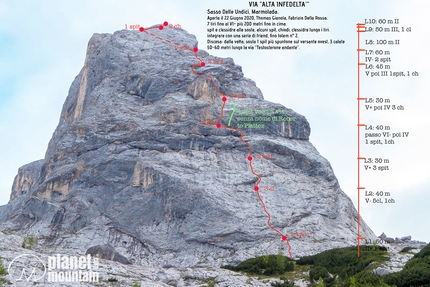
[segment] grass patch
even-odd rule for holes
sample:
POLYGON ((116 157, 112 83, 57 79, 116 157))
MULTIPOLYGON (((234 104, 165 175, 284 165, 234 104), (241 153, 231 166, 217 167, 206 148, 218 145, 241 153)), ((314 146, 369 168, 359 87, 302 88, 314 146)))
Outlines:
MULTIPOLYGON (((294 286, 294 281, 301 279, 305 281, 310 281, 309 286, 314 287, 366 287, 370 286, 385 287, 430 287, 430 243, 418 253, 407 263, 402 271, 386 275, 377 275, 372 271, 379 266, 383 266, 385 262, 389 260, 389 254, 385 247, 376 245, 370 246, 362 246, 359 258, 357 255, 357 247, 338 248, 325 251, 315 255, 303 257, 296 261, 292 261, 281 254, 261 256, 243 261, 236 266, 224 266, 223 268, 232 270, 245 272, 250 276, 258 276, 258 279, 265 282, 269 279, 278 277, 281 281, 279 282, 270 282, 271 286, 280 287, 290 287, 294 286)), ((401 251, 408 252, 413 248, 409 248, 401 251)), ((247 284, 252 283, 248 279, 247 284)))
POLYGON ((37 238, 33 235, 35 234, 30 234, 28 237, 24 238, 22 243, 22 247, 28 249, 32 249, 37 243, 37 238))
POLYGON ((243 271, 251 275, 264 275, 269 276, 278 275, 282 275, 286 272, 294 270, 294 262, 280 253, 276 255, 267 255, 249 259, 242 262, 235 266, 229 265, 221 267, 227 269, 234 271, 243 271))
POLYGON ((0 276, 5 276, 7 273, 6 268, 4 267, 2 258, 0 258, 0 276))
POLYGON ((291 281, 282 276, 281 275, 280 280, 282 280, 282 282, 272 282, 271 285, 273 287, 294 287, 295 285, 294 286, 294 281, 291 281))
POLYGON ((0 256, 0 286, 7 286, 5 285, 10 283, 9 282, 7 279, 3 278, 7 273, 7 271, 3 264, 2 258, 0 256))
POLYGON ((187 273, 189 272, 185 272, 184 277, 184 281, 191 279, 190 278, 189 274, 187 273))
POLYGON ((361 251, 360 259, 357 255, 357 247, 347 247, 345 248, 339 248, 325 251, 316 255, 303 257, 295 262, 299 265, 305 265, 309 264, 312 265, 311 271, 317 267, 320 268, 315 272, 315 276, 324 273, 323 267, 329 273, 338 275, 342 278, 352 276, 362 271, 373 262, 386 262, 389 258, 385 247, 379 247, 375 250, 365 250, 361 251))
POLYGON ((207 284, 207 287, 214 287, 218 282, 214 279, 216 278, 211 278, 207 279, 203 282, 207 284))
POLYGON ((406 253, 414 249, 417 249, 414 247, 406 247, 402 249, 399 253, 406 253))
POLYGON ((395 285, 398 287, 411 287, 417 286, 430 287, 430 243, 419 252, 420 253, 415 254, 413 258, 407 262, 403 270, 399 272, 394 273, 383 276, 383 278, 386 283, 395 285))

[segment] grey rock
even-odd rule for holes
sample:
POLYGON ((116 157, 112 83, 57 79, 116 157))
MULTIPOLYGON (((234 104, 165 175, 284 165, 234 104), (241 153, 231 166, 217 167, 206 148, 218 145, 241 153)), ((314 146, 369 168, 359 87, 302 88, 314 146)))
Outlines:
POLYGON ((182 276, 180 272, 179 272, 173 268, 169 269, 163 269, 156 273, 155 277, 156 277, 157 282, 162 282, 168 285, 173 286, 177 286, 177 285, 180 280, 182 276))
POLYGON ((403 236, 402 238, 401 236, 401 241, 409 241, 413 238, 410 236, 403 236))
MULTIPOLYGON (((94 246, 108 244, 135 265, 188 267, 203 263, 217 266, 236 263, 250 257, 281 251, 288 255, 288 247, 278 234, 267 226, 267 217, 254 189, 258 179, 250 172, 247 142, 252 150, 254 171, 261 176, 261 196, 271 215, 271 224, 289 237, 292 256, 297 257, 318 253, 327 249, 357 244, 357 213, 352 202, 340 188, 329 162, 323 158, 309 141, 310 126, 305 117, 282 105, 265 101, 260 90, 253 81, 244 77, 242 70, 231 58, 217 58, 200 49, 196 55, 207 63, 212 59, 223 60, 223 65, 208 64, 203 67, 190 49, 198 44, 194 36, 181 29, 152 30, 156 37, 135 31, 118 31, 113 34, 96 34, 90 39, 84 66, 72 84, 64 104, 59 123, 49 143, 45 158, 19 170, 9 204, 0 208, 0 230, 18 230, 20 234, 37 233, 41 245, 72 248, 84 252, 94 246), (259 123, 265 128, 243 128, 243 136, 235 127, 244 123, 243 116, 251 117, 259 123), (223 103, 221 93, 227 96, 241 94, 244 98, 228 97, 221 122, 224 127, 218 129, 212 124, 219 121, 223 103), (229 128, 226 127, 235 102, 238 106, 229 128), (262 111, 272 111, 269 122, 264 120, 262 111), (267 160, 257 155, 271 155, 267 160), (294 236, 300 232, 306 236, 294 236)), ((370 228, 361 220, 361 236, 368 238, 376 238, 370 228)))
POLYGON ((395 242, 394 238, 388 237, 387 237, 383 240, 387 243, 394 243, 395 242))
POLYGON ((417 248, 416 250, 412 250, 416 253, 420 251, 420 246, 421 242, 415 242, 411 241, 407 243, 401 243, 391 244, 388 250, 389 260, 385 262, 381 263, 380 270, 378 270, 378 274, 398 272, 401 271, 406 264, 414 255, 413 253, 399 253, 403 248, 409 246, 417 248))
POLYGON ((107 244, 103 245, 101 245, 93 246, 88 249, 85 254, 89 254, 96 257, 113 261, 119 262, 123 264, 131 264, 128 259, 117 252, 111 245, 107 244))
POLYGON ((374 271, 374 273, 378 274, 379 275, 384 275, 392 273, 393 272, 389 270, 389 269, 381 267, 377 267, 374 271))
POLYGON ((379 236, 377 237, 384 240, 386 237, 387 239, 387 237, 384 232, 379 236))
POLYGON ((18 173, 14 180, 12 188, 11 196, 10 197, 10 202, 16 198, 26 194, 32 188, 39 178, 41 168, 44 163, 44 160, 39 160, 34 162, 30 163, 19 168, 18 173))
MULTIPOLYGON (((185 268, 159 267, 150 267, 135 265, 125 265, 109 260, 100 259, 99 267, 97 271, 104 280, 93 285, 85 282, 75 285, 71 284, 47 282, 46 277, 39 282, 31 285, 38 286, 102 286, 106 287, 115 285, 122 286, 133 286, 136 282, 140 282, 142 286, 166 287, 173 286, 181 287, 188 286, 204 286, 208 279, 216 278, 217 285, 222 287, 241 286, 271 287, 271 282, 279 282, 279 279, 271 278, 261 278, 249 276, 243 273, 234 272, 214 266, 208 266, 204 264, 197 266, 185 268), (115 278, 119 281, 115 284, 105 281, 109 278, 115 278), (177 285, 169 285, 164 282, 169 282, 177 285)), ((37 245, 31 250, 22 248, 21 243, 24 239, 12 230, 6 233, 0 232, 0 252, 4 266, 8 266, 13 259, 24 254, 34 255, 42 259, 46 264, 48 256, 55 256, 59 254, 70 256, 82 256, 83 254, 77 249, 63 248, 60 246, 48 246, 42 247, 37 245)), ((410 253, 397 253, 400 249, 406 246, 413 246, 418 249, 424 247, 423 242, 412 241, 407 243, 392 245, 388 252, 389 261, 384 262, 374 270, 379 274, 391 273, 400 271, 405 265, 414 255, 410 253)), ((294 280, 296 286, 311 286, 310 282, 303 279, 309 277, 309 271, 296 274, 294 280)), ((21 285, 17 282, 12 282, 12 286, 26 286, 30 283, 25 282, 21 285)))

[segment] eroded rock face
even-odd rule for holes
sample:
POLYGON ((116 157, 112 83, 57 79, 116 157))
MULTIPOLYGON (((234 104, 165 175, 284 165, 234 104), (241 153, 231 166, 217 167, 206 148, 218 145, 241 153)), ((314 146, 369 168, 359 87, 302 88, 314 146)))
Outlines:
POLYGON ((119 262, 126 265, 130 264, 130 263, 127 258, 118 253, 110 244, 106 244, 102 245, 98 245, 90 247, 86 252, 86 253, 98 258, 103 259, 119 262))
POLYGON ((39 178, 41 168, 44 163, 44 160, 39 160, 23 166, 19 168, 17 176, 15 177, 10 198, 10 202, 11 201, 18 197, 25 195, 32 188, 39 178))
MULTIPOLYGON (((341 190, 330 165, 309 142, 310 127, 305 117, 281 105, 266 101, 254 82, 244 77, 241 68, 229 58, 217 58, 201 50, 192 52, 197 43, 194 36, 181 29, 167 28, 150 32, 119 31, 112 34, 95 34, 89 42, 84 67, 73 82, 63 108, 59 124, 50 142, 44 159, 21 168, 15 182, 9 204, 0 208, 1 229, 33 233, 45 244, 80 249, 83 253, 92 246, 108 244, 135 264, 150 265, 193 266, 202 261, 215 265, 233 263, 253 256, 282 251, 288 255, 287 246, 278 234, 267 226, 267 217, 253 187, 258 184, 273 226, 289 237, 292 255, 296 257, 356 243, 357 213, 351 201, 341 190), (261 181, 251 172, 248 159, 250 151, 253 157, 253 170, 261 177, 261 181), (228 127, 228 122, 235 103, 237 108, 228 127), (208 64, 216 60, 224 63, 200 65, 200 59, 208 64), (238 130, 238 124, 250 124, 238 130), (223 95, 228 98, 223 109, 223 95)), ((374 234, 362 220, 362 237, 375 238, 374 234)))

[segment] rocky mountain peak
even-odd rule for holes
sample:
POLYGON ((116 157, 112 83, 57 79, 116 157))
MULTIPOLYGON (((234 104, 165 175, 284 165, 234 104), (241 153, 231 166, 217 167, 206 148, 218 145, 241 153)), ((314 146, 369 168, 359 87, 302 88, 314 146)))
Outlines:
MULTIPOLYGON (((351 201, 341 190, 328 161, 321 156, 309 141, 310 127, 305 117, 281 105, 265 101, 261 92, 252 80, 245 78, 241 68, 230 58, 215 57, 200 49, 194 36, 181 29, 154 26, 143 31, 118 31, 113 34, 96 34, 90 39, 84 66, 72 84, 62 110, 60 121, 50 142, 44 159, 22 167, 15 180, 9 204, 0 208, 0 229, 34 233, 43 244, 74 248, 84 254, 98 246, 109 246, 109 252, 133 264, 154 265, 193 266, 200 262, 222 265, 262 254, 282 252, 296 257, 356 243, 357 213, 351 201)), ((361 221, 363 237, 375 237, 372 231, 361 221)))

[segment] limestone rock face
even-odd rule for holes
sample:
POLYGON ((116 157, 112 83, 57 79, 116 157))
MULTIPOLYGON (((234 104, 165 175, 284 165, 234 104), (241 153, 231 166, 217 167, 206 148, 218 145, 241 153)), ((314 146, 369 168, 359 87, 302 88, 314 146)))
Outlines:
POLYGON ((27 193, 39 179, 40 170, 43 164, 44 164, 44 160, 39 160, 23 166, 18 170, 18 175, 15 177, 10 198, 11 201, 18 197, 19 197, 27 193))
MULTIPOLYGON (((60 121, 49 144, 45 158, 20 169, 14 184, 10 202, 0 208, 0 230, 17 230, 23 234, 34 233, 41 244, 78 249, 84 254, 90 247, 107 244, 134 264, 163 266, 167 265, 189 267, 203 262, 214 265, 229 264, 254 256, 281 251, 288 255, 288 246, 280 234, 268 227, 262 201, 271 217, 271 225, 288 237, 293 257, 317 253, 330 248, 356 244, 357 230, 357 213, 351 201, 341 189, 328 161, 322 157, 309 141, 310 127, 305 117, 281 105, 265 101, 261 92, 253 81, 244 77, 242 70, 232 59, 215 57, 202 50, 192 51, 198 44, 194 36, 181 29, 167 27, 163 30, 149 29, 144 32, 123 30, 110 34, 96 34, 90 39, 83 69, 72 83, 62 111, 60 121), (253 157, 251 170, 248 158, 253 157), (259 193, 253 189, 257 184, 259 193)), ((368 238, 376 237, 361 219, 362 236, 368 238)))
POLYGON ((130 263, 127 258, 126 258, 117 252, 115 250, 111 245, 107 244, 103 245, 99 245, 91 247, 86 251, 86 253, 99 258, 119 262, 126 265, 130 264, 130 263))

